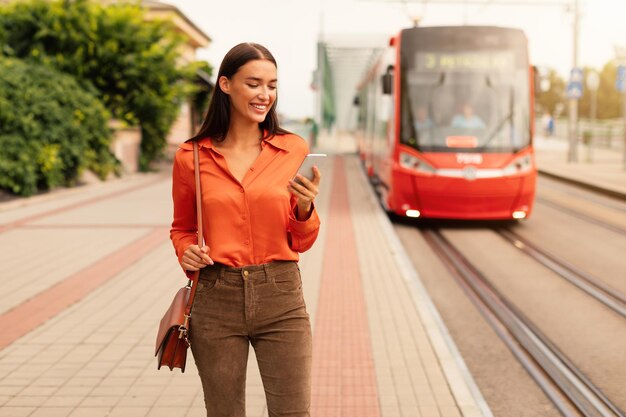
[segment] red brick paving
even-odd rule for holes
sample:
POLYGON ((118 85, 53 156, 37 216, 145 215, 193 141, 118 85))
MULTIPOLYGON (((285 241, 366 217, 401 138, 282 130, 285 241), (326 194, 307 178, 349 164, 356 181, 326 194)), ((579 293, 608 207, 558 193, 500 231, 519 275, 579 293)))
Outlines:
POLYGON ((313 386, 312 415, 318 417, 369 417, 380 416, 380 412, 364 295, 360 277, 356 247, 349 205, 345 170, 342 158, 337 156, 335 163, 332 194, 329 209, 329 217, 326 227, 333 232, 326 243, 322 276, 313 337, 313 359, 312 382, 313 386))
POLYGON ((0 326, 3 330, 0 334, 0 350, 80 300, 127 268, 169 238, 168 231, 164 226, 152 230, 142 237, 121 248, 115 252, 79 271, 0 316, 0 326))

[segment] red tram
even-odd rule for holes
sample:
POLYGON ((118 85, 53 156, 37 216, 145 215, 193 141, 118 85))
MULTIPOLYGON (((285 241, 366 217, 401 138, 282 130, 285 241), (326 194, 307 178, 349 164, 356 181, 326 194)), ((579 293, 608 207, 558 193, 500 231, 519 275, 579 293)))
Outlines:
POLYGON ((532 143, 534 130, 533 101, 534 72, 528 61, 527 39, 522 31, 508 28, 463 26, 459 27, 418 27, 403 30, 392 39, 360 84, 356 103, 359 107, 357 136, 360 156, 374 185, 378 188, 383 204, 388 211, 404 216, 416 217, 466 219, 523 219, 531 215, 537 174, 532 143))

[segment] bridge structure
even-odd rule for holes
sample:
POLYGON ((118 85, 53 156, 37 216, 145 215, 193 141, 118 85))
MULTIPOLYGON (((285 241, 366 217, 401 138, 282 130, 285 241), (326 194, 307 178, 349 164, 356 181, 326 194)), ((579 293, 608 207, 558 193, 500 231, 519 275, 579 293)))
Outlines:
POLYGON ((358 85, 363 78, 368 67, 373 63, 388 44, 391 35, 371 34, 336 34, 332 35, 322 35, 318 41, 317 52, 317 68, 314 72, 312 86, 316 93, 315 97, 316 121, 323 129, 341 131, 348 131, 354 128, 356 121, 356 115, 354 100, 358 85))

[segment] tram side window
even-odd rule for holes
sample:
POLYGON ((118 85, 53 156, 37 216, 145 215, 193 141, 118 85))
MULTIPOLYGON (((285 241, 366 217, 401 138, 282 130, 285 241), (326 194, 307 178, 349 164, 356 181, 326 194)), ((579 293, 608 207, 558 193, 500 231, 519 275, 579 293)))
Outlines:
POLYGON ((375 89, 374 84, 370 83, 367 88, 367 93, 368 98, 367 100, 368 104, 367 113, 367 130, 366 128, 368 138, 372 138, 374 134, 375 112, 375 89))
POLYGON ((367 109, 367 103, 366 96, 362 90, 358 95, 357 120, 357 125, 359 130, 364 131, 365 129, 367 109))

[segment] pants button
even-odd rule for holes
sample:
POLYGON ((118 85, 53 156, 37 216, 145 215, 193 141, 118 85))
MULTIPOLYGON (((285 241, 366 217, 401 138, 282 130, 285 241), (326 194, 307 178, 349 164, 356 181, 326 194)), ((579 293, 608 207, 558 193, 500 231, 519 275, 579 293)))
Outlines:
POLYGON ((247 270, 244 270, 243 273, 244 278, 247 278, 249 274, 249 272, 247 270))

